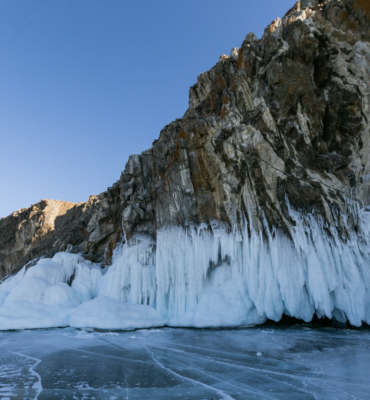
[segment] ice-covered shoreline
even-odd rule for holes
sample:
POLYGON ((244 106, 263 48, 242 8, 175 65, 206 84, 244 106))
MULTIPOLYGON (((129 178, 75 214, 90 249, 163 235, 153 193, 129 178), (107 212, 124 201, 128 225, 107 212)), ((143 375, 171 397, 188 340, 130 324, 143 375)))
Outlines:
POLYGON ((0 284, 0 330, 60 327, 92 328, 118 330, 167 326, 204 328, 209 327, 234 327, 261 324, 267 319, 278 321, 285 314, 308 322, 315 316, 333 318, 341 322, 349 321, 353 326, 360 326, 363 322, 370 323, 370 235, 369 212, 365 209, 357 211, 361 231, 353 232, 345 239, 339 237, 337 230, 329 228, 312 214, 304 216, 289 208, 290 214, 295 223, 290 240, 279 231, 270 232, 267 226, 258 232, 245 218, 242 231, 229 232, 219 224, 183 228, 175 227, 159 230, 156 243, 143 235, 115 249, 112 266, 105 270, 78 255, 64 252, 58 253, 51 259, 41 259, 34 267, 24 268, 14 276, 0 284))

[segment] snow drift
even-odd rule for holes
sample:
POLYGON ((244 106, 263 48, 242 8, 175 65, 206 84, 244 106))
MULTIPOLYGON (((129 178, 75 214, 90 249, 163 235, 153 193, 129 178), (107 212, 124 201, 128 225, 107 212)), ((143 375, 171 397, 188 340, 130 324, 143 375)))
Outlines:
POLYGON ((370 324, 370 211, 354 209, 361 229, 339 238, 338 232, 313 215, 304 216, 289 208, 289 213, 295 223, 290 238, 278 231, 269 231, 267 225, 258 231, 248 221, 252 220, 251 215, 244 219, 243 229, 230 232, 220 222, 184 228, 171 227, 158 232, 157 241, 149 240, 144 236, 129 241, 115 250, 113 265, 105 270, 75 254, 59 253, 51 259, 42 259, 33 267, 22 269, 19 273, 0 284, 0 330, 71 326, 80 328, 119 329, 145 328, 164 325, 190 327, 236 327, 263 323, 267 318, 277 321, 285 314, 309 322, 315 314, 360 326, 364 320, 370 324))

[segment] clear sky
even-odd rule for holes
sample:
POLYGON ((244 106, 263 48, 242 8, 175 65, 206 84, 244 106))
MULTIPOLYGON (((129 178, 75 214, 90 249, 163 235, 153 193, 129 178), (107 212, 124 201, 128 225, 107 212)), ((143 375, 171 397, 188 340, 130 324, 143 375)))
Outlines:
POLYGON ((163 126, 182 116, 187 109, 189 87, 195 83, 198 75, 212 67, 222 54, 229 54, 233 46, 240 47, 245 35, 252 31, 260 38, 266 25, 277 17, 282 17, 295 0, 129 0, 0 0, 0 218, 45 198, 77 202, 86 201, 90 194, 99 194, 118 179, 130 154, 138 153, 149 148, 163 126))

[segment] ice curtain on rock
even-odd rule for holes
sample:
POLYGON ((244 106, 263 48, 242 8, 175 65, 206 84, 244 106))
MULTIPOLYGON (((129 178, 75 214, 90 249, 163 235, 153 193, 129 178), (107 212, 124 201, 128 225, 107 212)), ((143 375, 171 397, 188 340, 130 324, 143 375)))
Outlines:
POLYGON ((313 216, 305 217, 289 208, 290 216, 296 222, 291 242, 279 231, 270 232, 266 239, 245 220, 242 232, 228 232, 214 221, 213 228, 205 224, 186 228, 174 227, 159 231, 156 244, 145 238, 128 240, 114 251, 112 267, 104 269, 76 254, 58 253, 51 259, 42 259, 34 266, 22 269, 19 273, 0 284, 0 330, 59 327, 94 328, 112 330, 121 330, 164 326, 191 327, 237 327, 261 324, 267 319, 278 321, 285 314, 308 322, 315 316, 333 318, 341 322, 349 321, 353 326, 361 326, 362 322, 370 323, 370 276, 369 269, 370 211, 355 209, 362 229, 344 242, 333 231, 328 235, 324 223, 313 216))

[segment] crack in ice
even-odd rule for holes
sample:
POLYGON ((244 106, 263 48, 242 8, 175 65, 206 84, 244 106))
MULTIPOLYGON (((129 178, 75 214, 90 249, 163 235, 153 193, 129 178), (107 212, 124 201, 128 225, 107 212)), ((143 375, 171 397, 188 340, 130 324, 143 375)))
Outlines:
MULTIPOLYGON (((304 377, 301 377, 293 375, 278 373, 271 371, 263 369, 255 369, 250 367, 246 367, 238 365, 226 363, 213 358, 210 359, 209 357, 200 355, 196 353, 189 353, 185 351, 164 347, 156 347, 160 349, 172 350, 170 351, 181 353, 186 355, 189 354, 193 356, 209 360, 210 361, 214 361, 238 368, 245 369, 249 369, 255 371, 260 371, 266 373, 266 372, 279 375, 287 376, 294 380, 299 382, 304 383, 304 377)), ((281 384, 297 389, 305 393, 313 395, 315 399, 317 398, 315 394, 312 393, 297 386, 295 386, 286 382, 281 381, 269 375, 269 379, 277 381, 281 384)), ((248 391, 248 389, 244 389, 225 381, 220 380, 220 381, 242 390, 248 391)), ((184 345, 190 347, 199 348, 194 346, 184 345)), ((210 375, 208 375, 216 379, 219 379, 211 375, 210 375)), ((257 393, 252 391, 250 392, 255 394, 257 393)), ((196 368, 192 367, 193 369, 197 370, 196 368)), ((268 398, 274 398, 273 396, 268 398)), ((309 380, 311 379, 307 378, 309 380)), ((224 353, 226 352, 221 352, 224 353)), ((314 379, 316 378, 311 378, 314 379)))
POLYGON ((142 344, 150 355, 155 363, 156 363, 163 369, 178 377, 200 385, 208 389, 210 389, 220 395, 222 399, 229 400, 235 400, 234 398, 220 390, 217 389, 213 387, 198 381, 181 375, 162 365, 155 357, 153 352, 148 349, 148 348, 142 340, 141 342, 142 344))
MULTIPOLYGON (((120 349, 125 349, 122 347, 112 343, 109 341, 105 339, 100 336, 99 335, 99 339, 111 345, 120 349)), ((124 374, 125 381, 126 387, 127 396, 127 400, 129 400, 129 390, 126 374, 124 374)))
MULTIPOLYGON (((314 376, 310 377, 300 376, 277 372, 265 369, 261 369, 245 366, 234 364, 229 363, 224 361, 221 361, 216 358, 212 358, 194 353, 189 353, 181 350, 177 350, 163 346, 162 347, 158 346, 157 348, 161 349, 170 350, 174 352, 177 352, 185 354, 191 354, 194 358, 194 356, 199 358, 204 359, 218 363, 223 364, 237 368, 245 369, 250 370, 257 372, 261 372, 267 375, 269 374, 273 374, 281 376, 288 377, 299 382, 304 382, 304 378, 309 380, 312 379, 323 380, 323 378, 319 378, 314 376)), ((312 393, 305 390, 296 386, 294 386, 288 383, 279 381, 281 383, 297 389, 303 391, 301 392, 312 394, 312 393)), ((270 379, 276 381, 276 378, 269 376, 270 379)), ((188 346, 191 347, 193 346, 188 346)))
MULTIPOLYGON (((48 344, 62 348, 68 349, 70 350, 84 352, 90 354, 106 357, 111 358, 118 359, 122 361, 125 358, 105 354, 101 353, 98 353, 81 349, 76 348, 72 348, 65 346, 60 345, 48 342, 47 342, 48 344)), ((143 361, 132 359, 130 359, 130 362, 134 362, 138 363, 145 364, 143 361)))
MULTIPOLYGON (((193 366, 189 367, 188 365, 185 369, 191 369, 208 376, 220 382, 230 386, 236 389, 256 395, 261 395, 266 398, 271 399, 276 399, 276 397, 272 397, 268 395, 261 393, 257 390, 255 391, 238 386, 229 382, 216 377, 215 376, 204 371, 200 371, 200 370, 193 366)), ((162 356, 162 358, 167 358, 168 360, 168 357, 162 356)))
POLYGON ((29 356, 25 355, 25 354, 9 350, 6 350, 9 352, 25 358, 32 360, 37 362, 33 365, 34 366, 29 368, 30 373, 35 376, 38 380, 38 382, 34 383, 32 387, 32 388, 37 390, 35 400, 37 400, 39 396, 43 389, 42 386, 41 376, 34 370, 37 366, 42 360, 29 356))
MULTIPOLYGON (((203 371, 202 372, 203 374, 208 376, 218 381, 226 384, 239 390, 240 390, 254 394, 256 394, 256 392, 249 389, 242 388, 236 385, 234 385, 221 379, 214 376, 203 371)), ((105 339, 101 339, 103 338, 100 339, 112 345, 121 349, 122 349, 122 347, 114 344, 105 339)), ((195 371, 201 372, 196 368, 192 367, 192 369, 197 370, 195 371)), ((275 399, 274 398, 274 397, 267 396, 267 398, 275 399)), ((153 354, 152 356, 153 360, 157 362, 159 361, 155 360, 154 359, 153 354)), ((147 351, 149 351, 145 345, 147 351)), ((139 340, 142 342, 142 339, 139 340)))

